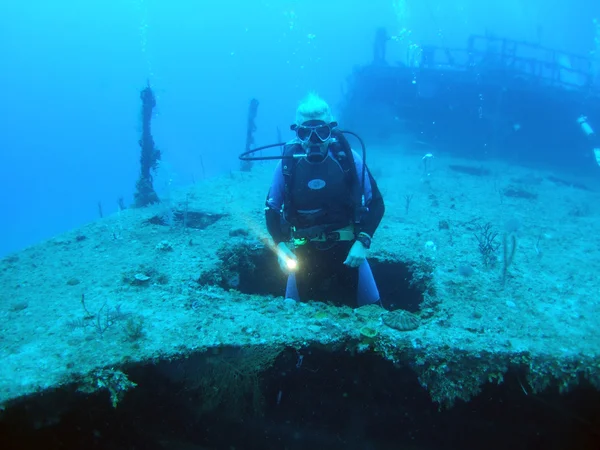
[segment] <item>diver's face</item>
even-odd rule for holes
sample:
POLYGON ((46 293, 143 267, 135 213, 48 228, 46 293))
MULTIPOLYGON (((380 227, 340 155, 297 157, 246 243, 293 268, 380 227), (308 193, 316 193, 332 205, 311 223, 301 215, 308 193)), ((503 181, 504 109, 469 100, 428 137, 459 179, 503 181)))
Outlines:
POLYGON ((311 120, 303 123, 296 128, 296 134, 306 152, 306 159, 312 163, 320 163, 324 161, 328 153, 329 141, 331 140, 332 132, 332 126, 329 124, 321 120, 311 120))
POLYGON ((317 145, 326 144, 331 139, 332 131, 332 125, 320 120, 309 120, 296 127, 296 134, 298 139, 302 142, 305 147, 313 145, 317 145))

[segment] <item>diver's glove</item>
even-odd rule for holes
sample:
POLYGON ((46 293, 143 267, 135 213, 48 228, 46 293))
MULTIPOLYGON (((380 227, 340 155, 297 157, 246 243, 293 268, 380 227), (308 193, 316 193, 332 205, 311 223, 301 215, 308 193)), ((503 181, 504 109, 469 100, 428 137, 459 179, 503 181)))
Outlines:
POLYGON ((347 266, 356 268, 360 266, 366 259, 368 253, 368 249, 364 245, 363 243, 357 240, 352 246, 344 263, 347 266))
POLYGON ((297 267, 297 257, 285 242, 281 242, 277 245, 276 249, 278 260, 279 265, 281 269, 285 274, 289 274, 295 271, 297 267))

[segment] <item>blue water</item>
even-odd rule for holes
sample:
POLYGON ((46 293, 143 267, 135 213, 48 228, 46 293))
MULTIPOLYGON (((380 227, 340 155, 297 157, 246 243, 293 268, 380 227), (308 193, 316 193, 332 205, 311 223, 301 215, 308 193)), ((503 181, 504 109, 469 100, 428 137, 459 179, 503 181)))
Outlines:
MULTIPOLYGON (((342 118, 370 144, 384 145, 394 139, 400 123, 425 150, 437 148, 455 156, 473 160, 494 159, 551 170, 550 182, 588 190, 576 176, 598 177, 599 168, 591 153, 600 133, 600 2, 589 0, 464 0, 269 0, 168 0, 2 0, 0 6, 0 258, 97 218, 101 213, 106 216, 133 204, 140 159, 140 91, 150 84, 157 102, 152 121, 152 135, 162 155, 154 186, 159 193, 238 169, 246 140, 248 105, 252 99, 259 99, 255 144, 262 145, 280 141, 279 134, 288 130, 299 101, 313 90, 323 97, 342 118), (568 71, 578 55, 591 61, 596 84, 586 94, 579 79, 561 99, 575 92, 579 97, 564 103, 549 94, 528 97, 529 90, 503 88, 501 84, 473 82, 459 89, 431 70, 429 79, 414 66, 417 117, 402 117, 403 98, 389 99, 410 89, 397 89, 398 80, 409 85, 409 69, 378 84, 356 88, 365 78, 356 75, 373 61, 373 40, 379 27, 387 29, 386 65, 374 69, 412 65, 412 57, 431 45, 458 55, 473 35, 504 38, 554 50, 553 62, 568 71), (383 103, 401 117, 377 118, 348 114, 383 103), (576 120, 587 113, 597 139, 587 139, 576 120), (364 102, 351 103, 345 94, 353 87, 367 96, 364 102)), ((283 421, 245 421, 236 435, 217 416, 199 421, 204 428, 192 431, 173 395, 164 388, 164 380, 148 366, 138 402, 156 399, 161 411, 143 407, 120 416, 84 398, 77 408, 89 429, 84 433, 95 438, 115 432, 115 441, 148 443, 130 432, 139 422, 148 425, 183 441, 151 448, 182 448, 185 434, 243 448, 249 435, 273 440, 272 448, 356 448, 376 448, 368 442, 386 442, 386 448, 398 448, 396 418, 416 448, 442 448, 449 441, 463 442, 462 427, 469 429, 479 443, 506 430, 531 438, 564 425, 584 429, 594 445, 598 436, 597 391, 581 390, 565 400, 554 391, 545 397, 530 397, 517 373, 503 387, 489 387, 473 402, 441 415, 413 377, 412 385, 379 360, 341 354, 314 356, 324 370, 305 365, 318 389, 309 389, 304 377, 291 378, 298 354, 290 351, 269 375, 270 414, 283 421), (365 439, 349 445, 339 436, 357 436, 365 439), (283 395, 293 398, 287 411, 280 404, 283 395), (326 421, 335 432, 319 430, 326 421)), ((66 437, 57 432, 54 438, 77 441, 74 430, 81 430, 75 413, 63 420, 66 437)), ((574 205, 570 215, 587 216, 589 205, 574 205)), ((482 170, 475 166, 449 165, 461 174, 482 170)), ((36 422, 41 439, 54 414, 52 405, 48 423, 36 422)), ((194 398, 177 398, 194 412, 194 398)), ((507 436, 507 442, 519 442, 519 437, 507 436)), ((513 192, 515 198, 528 192, 513 192)))
POLYGON ((390 61, 404 61, 409 45, 444 45, 461 48, 471 33, 490 33, 585 55, 595 49, 593 17, 600 17, 600 4, 589 0, 565 2, 498 0, 485 2, 409 1, 374 0, 369 2, 327 1, 226 1, 90 0, 85 2, 70 0, 4 0, 0 5, 0 206, 4 218, 1 222, 0 256, 97 218, 99 201, 106 215, 117 210, 120 196, 128 205, 132 202, 138 168, 139 92, 149 79, 157 95, 158 105, 153 123, 155 139, 163 152, 164 177, 181 186, 201 177, 200 157, 208 177, 239 167, 236 155, 244 146, 247 105, 253 96, 260 100, 257 141, 274 142, 277 128, 287 129, 298 101, 310 90, 316 90, 334 106, 340 102, 343 82, 355 66, 368 63, 372 56, 372 40, 377 27, 384 26, 395 38, 387 48, 390 61))

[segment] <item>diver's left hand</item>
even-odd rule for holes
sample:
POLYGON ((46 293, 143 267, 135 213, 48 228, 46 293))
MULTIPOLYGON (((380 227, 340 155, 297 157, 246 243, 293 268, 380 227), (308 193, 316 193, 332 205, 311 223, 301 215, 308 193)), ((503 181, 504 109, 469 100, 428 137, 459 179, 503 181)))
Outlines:
POLYGON ((359 267, 365 260, 368 253, 368 250, 364 247, 362 243, 356 240, 352 246, 345 261, 344 260, 344 264, 355 268, 359 267))

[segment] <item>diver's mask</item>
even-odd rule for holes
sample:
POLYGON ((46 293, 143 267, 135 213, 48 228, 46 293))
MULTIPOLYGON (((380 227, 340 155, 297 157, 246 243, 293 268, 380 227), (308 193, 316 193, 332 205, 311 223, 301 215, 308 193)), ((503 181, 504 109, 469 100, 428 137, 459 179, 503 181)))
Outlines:
POLYGON ((327 123, 321 120, 309 120, 300 125, 292 124, 291 129, 296 132, 297 139, 301 142, 306 152, 306 157, 309 162, 322 162, 326 157, 328 153, 328 145, 331 138, 333 129, 337 126, 337 122, 327 123))

